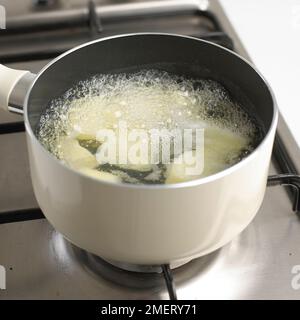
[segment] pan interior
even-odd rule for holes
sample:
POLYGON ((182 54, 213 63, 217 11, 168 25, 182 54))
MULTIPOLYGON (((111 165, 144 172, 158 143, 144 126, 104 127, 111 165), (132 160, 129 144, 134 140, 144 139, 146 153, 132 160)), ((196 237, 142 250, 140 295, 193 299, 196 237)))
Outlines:
POLYGON ((31 129, 35 132, 41 115, 45 110, 52 99, 60 96, 70 88, 80 81, 91 77, 96 74, 115 73, 131 73, 147 69, 156 69, 190 78, 212 79, 222 84, 228 91, 234 100, 241 104, 247 111, 260 125, 266 134, 271 125, 274 111, 273 100, 267 85, 254 69, 244 61, 226 50, 212 44, 194 39, 179 36, 156 34, 139 34, 113 38, 102 41, 95 42, 77 49, 59 58, 42 72, 33 87, 29 96, 27 112, 31 129))

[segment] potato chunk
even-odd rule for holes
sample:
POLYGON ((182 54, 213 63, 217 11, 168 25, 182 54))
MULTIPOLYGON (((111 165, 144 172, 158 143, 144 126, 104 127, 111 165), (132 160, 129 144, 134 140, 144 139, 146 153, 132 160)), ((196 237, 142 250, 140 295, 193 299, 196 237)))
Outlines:
POLYGON ((94 168, 98 166, 98 163, 95 156, 90 153, 89 151, 84 148, 80 146, 78 141, 70 138, 63 138, 60 143, 60 151, 61 157, 68 165, 74 169, 87 168, 94 168))
POLYGON ((100 180, 114 182, 121 182, 121 178, 117 176, 107 172, 100 171, 96 169, 83 168, 79 171, 87 175, 95 178, 100 180))

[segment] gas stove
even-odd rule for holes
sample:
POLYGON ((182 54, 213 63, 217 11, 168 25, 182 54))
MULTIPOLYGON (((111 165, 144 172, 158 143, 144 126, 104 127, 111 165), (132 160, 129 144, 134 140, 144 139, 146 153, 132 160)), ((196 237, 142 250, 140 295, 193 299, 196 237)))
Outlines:
MULTIPOLYGON (((120 265, 101 259, 72 245, 46 221, 35 199, 31 184, 23 122, 21 116, 0 112, 0 178, 0 261, 2 276, 6 274, 5 288, 0 282, 0 299, 167 299, 176 295, 180 299, 299 299, 300 293, 295 279, 300 261, 300 252, 297 245, 300 241, 300 222, 297 214, 300 210, 300 195, 299 164, 297 160, 298 149, 286 125, 280 117, 267 189, 263 204, 254 220, 242 234, 229 244, 210 254, 170 270, 169 266, 157 266, 151 267, 120 265), (283 188, 277 185, 288 186, 283 188)), ((5 1, 3 3, 7 12, 7 30, 0 30, 0 61, 14 68, 27 69, 36 73, 49 61, 61 53, 77 45, 97 38, 124 33, 149 31, 175 33, 197 37, 212 41, 233 50, 249 59, 248 55, 218 1, 130 1, 88 1, 5 1)))

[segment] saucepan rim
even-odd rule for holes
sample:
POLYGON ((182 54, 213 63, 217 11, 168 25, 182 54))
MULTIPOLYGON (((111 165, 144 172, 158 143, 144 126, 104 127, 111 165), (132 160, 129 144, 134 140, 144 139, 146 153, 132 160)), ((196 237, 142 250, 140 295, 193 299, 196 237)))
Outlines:
POLYGON ((77 46, 65 52, 49 62, 40 70, 31 84, 26 94, 24 102, 24 115, 25 127, 28 134, 33 143, 35 143, 61 167, 87 179, 91 179, 100 184, 111 186, 124 188, 151 189, 159 190, 181 188, 191 187, 204 184, 209 183, 229 175, 245 166, 260 152, 262 152, 265 145, 269 139, 275 126, 277 126, 278 114, 278 109, 275 96, 268 82, 255 66, 243 57, 232 51, 219 45, 206 40, 200 39, 194 37, 170 33, 148 32, 141 33, 131 33, 111 36, 98 39, 77 46), (28 102, 32 90, 42 74, 52 65, 66 56, 80 49, 94 44, 99 42, 106 41, 117 38, 122 38, 138 36, 146 36, 149 35, 153 35, 185 38, 187 39, 199 41, 226 51, 240 59, 256 72, 265 84, 270 94, 272 99, 273 115, 270 127, 262 140, 256 148, 250 154, 240 161, 232 166, 214 174, 201 178, 179 183, 169 184, 132 184, 128 183, 103 181, 93 177, 84 174, 68 166, 58 159, 40 143, 33 131, 28 119, 28 102))

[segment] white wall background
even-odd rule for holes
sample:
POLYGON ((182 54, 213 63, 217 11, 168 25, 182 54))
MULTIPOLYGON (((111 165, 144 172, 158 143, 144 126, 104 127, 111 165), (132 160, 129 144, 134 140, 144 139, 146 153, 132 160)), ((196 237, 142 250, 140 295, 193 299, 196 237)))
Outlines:
POLYGON ((281 113, 287 122, 300 147, 300 0, 220 0, 225 10, 253 61, 269 82, 275 93, 281 113))

